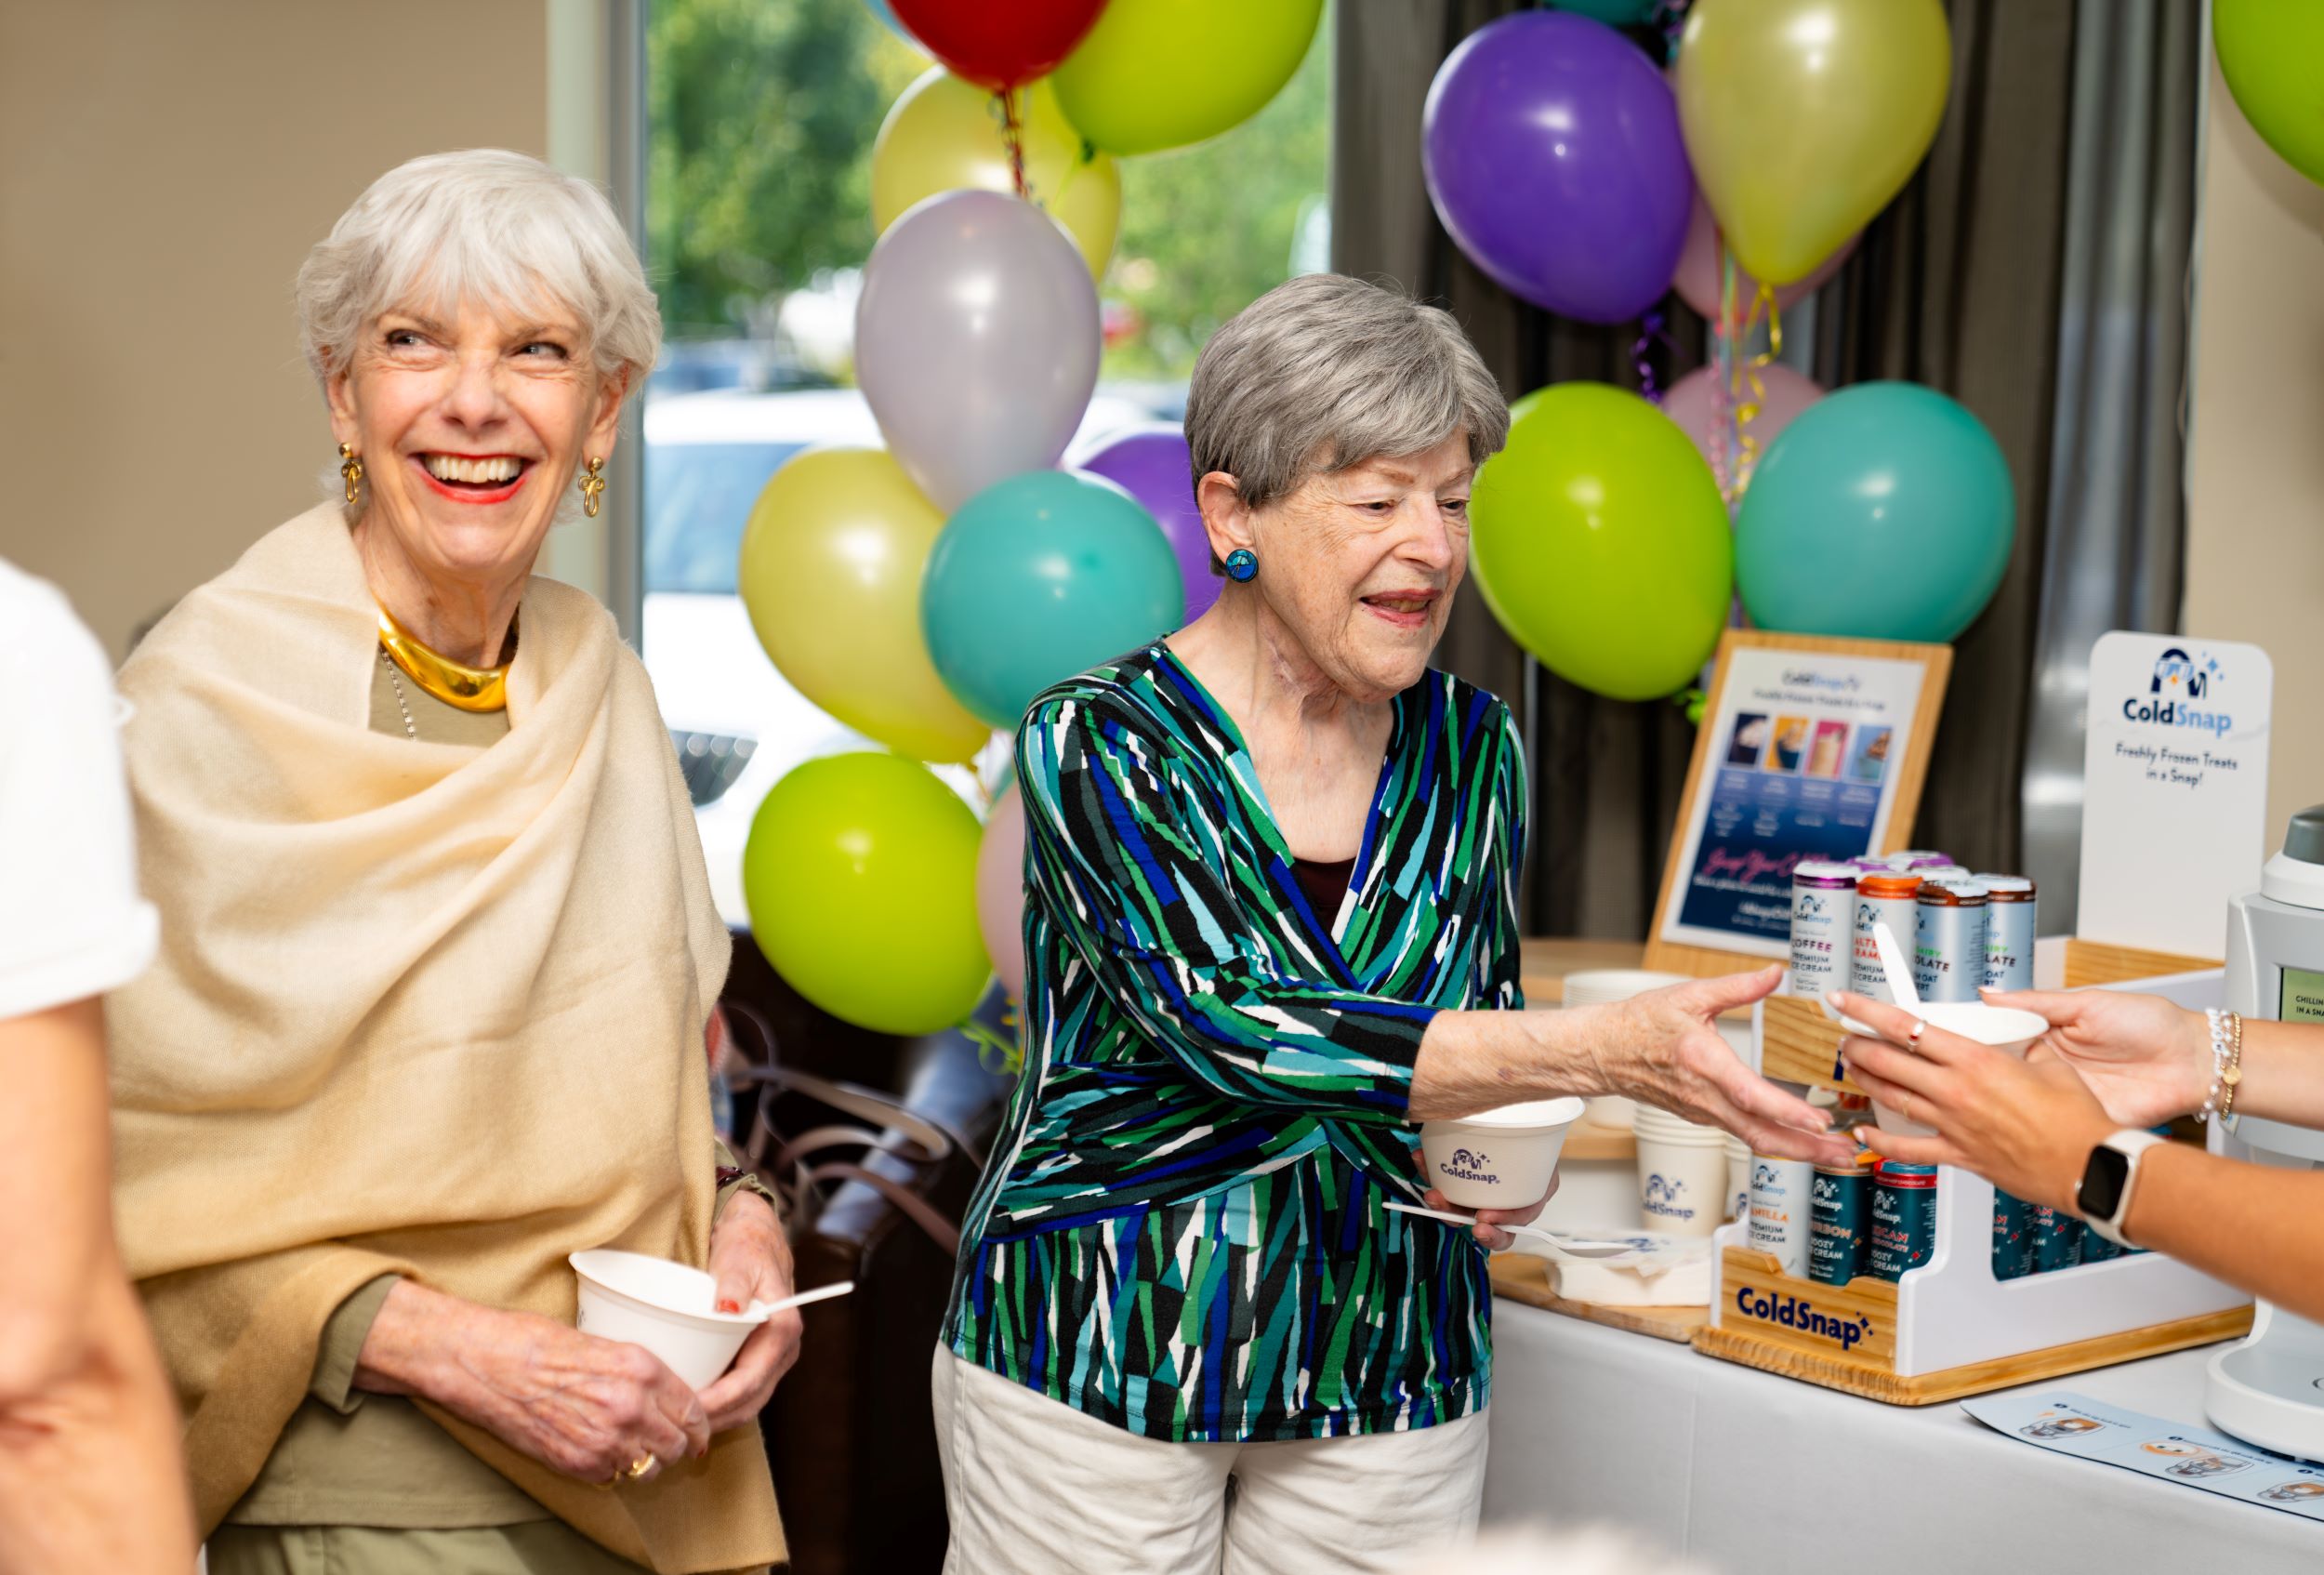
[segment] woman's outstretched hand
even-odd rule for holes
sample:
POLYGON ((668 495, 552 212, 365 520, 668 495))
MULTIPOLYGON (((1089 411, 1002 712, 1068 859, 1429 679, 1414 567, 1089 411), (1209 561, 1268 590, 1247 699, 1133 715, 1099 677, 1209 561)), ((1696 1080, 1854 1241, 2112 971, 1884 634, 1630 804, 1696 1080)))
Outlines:
POLYGON ((2159 996, 2107 990, 2081 990, 2068 992, 1984 992, 1987 1005, 2035 1012, 2052 1024, 2038 1044, 2075 1069, 2118 1126, 2150 1127, 2202 1107, 2213 1065, 2204 1014, 2184 1009, 2159 996))
POLYGON ((1916 1019, 1902 1008, 1843 993, 1832 1000, 1850 1018, 1882 1034, 1882 1040, 1849 1037, 1842 1049, 1851 1077, 1874 1101, 1912 1121, 1936 1129, 1936 1136, 1918 1136, 1862 1128, 1867 1144, 1883 1156, 1910 1163, 1951 1165, 1974 1171, 2023 1200, 2077 1211, 2076 1191, 2090 1151, 2124 1122, 2109 1115, 2074 1067, 2040 1042, 2024 1059, 1930 1026, 1922 1027, 1917 1049, 1909 1048, 1916 1019))
POLYGON ((1855 1152, 1853 1142, 1830 1132, 1831 1118, 1748 1069, 1715 1026, 1721 1013, 1759 1001, 1780 986, 1783 970, 1770 969, 1667 986, 1614 1005, 1582 1009, 1595 1014, 1587 1040, 1597 1080, 1605 1092, 1626 1095, 1699 1123, 1715 1125, 1743 1139, 1758 1154, 1843 1163, 1855 1152))

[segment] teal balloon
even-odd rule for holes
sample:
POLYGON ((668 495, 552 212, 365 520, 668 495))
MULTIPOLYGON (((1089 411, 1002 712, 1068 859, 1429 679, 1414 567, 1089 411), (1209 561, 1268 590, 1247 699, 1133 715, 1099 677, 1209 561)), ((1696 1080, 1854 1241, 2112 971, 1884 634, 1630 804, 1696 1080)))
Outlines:
POLYGON ((1184 588, 1170 543, 1155 519, 1123 489, 1096 476, 1041 470, 1010 477, 975 495, 948 520, 930 557, 921 587, 921 623, 938 675, 969 711, 995 727, 1014 729, 1039 690, 1168 633, 1183 615, 1184 588))
POLYGON ((1641 25, 1653 22, 1663 8, 1663 0, 1552 0, 1549 7, 1586 16, 1609 25, 1619 26, 1641 25))
POLYGON ((1807 408, 1776 437, 1750 480, 1736 524, 1736 581, 1741 599, 1754 624, 1782 632, 1931 642, 1951 642, 1984 610, 2008 568, 2014 529, 2014 497, 2008 464, 1990 432, 1961 404, 1932 390, 1898 381, 1844 387, 1807 408))

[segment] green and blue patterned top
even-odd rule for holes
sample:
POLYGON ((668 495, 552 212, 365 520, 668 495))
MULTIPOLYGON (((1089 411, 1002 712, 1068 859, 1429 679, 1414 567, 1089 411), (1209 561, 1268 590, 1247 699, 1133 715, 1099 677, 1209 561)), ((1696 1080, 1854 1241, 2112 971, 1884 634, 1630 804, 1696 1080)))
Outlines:
POLYGON ((1136 1434, 1165 1440, 1282 1440, 1394 1431, 1455 1420, 1483 1410, 1490 1379, 1486 1255, 1465 1231, 1383 1208, 1423 1191, 1407 1110, 1414 1060, 1437 1010, 1521 1006, 1516 896, 1525 798, 1522 749, 1506 706, 1471 684, 1434 671, 1394 699, 1393 730, 1352 878, 1335 913, 1310 905, 1233 721, 1174 654, 1158 644, 1044 692, 1018 733, 1017 764, 1027 823, 1023 1073, 967 1224, 944 1338, 958 1356, 1136 1434))

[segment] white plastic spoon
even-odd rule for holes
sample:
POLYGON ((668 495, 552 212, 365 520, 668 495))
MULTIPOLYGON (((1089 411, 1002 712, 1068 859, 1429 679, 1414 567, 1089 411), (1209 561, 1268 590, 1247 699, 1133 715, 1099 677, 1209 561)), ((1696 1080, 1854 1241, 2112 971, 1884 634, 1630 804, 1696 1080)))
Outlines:
POLYGON ((1911 968, 1904 959, 1899 943, 1885 920, 1879 920, 1873 924, 1873 937, 1895 1006, 1917 1017, 1921 1016, 1922 1009, 1911 968))
POLYGON ((770 1303, 753 1302, 745 1315, 762 1322, 775 1313, 848 1294, 855 1288, 852 1280, 820 1287, 770 1303))
MULTIPOLYGON (((1922 1004, 1916 988, 1911 970, 1903 956, 1898 941, 1885 920, 1874 921, 1873 939, 1895 1006, 1916 1017, 1922 1016, 1922 1004)), ((1875 1030, 1840 1012, 1828 999, 1820 1002, 1826 1016, 1842 1024, 1853 1036, 1872 1039, 1881 1037, 1875 1030)))
MULTIPOLYGON (((1512 1235, 1542 1243, 1547 1250, 1544 1255, 1557 1261, 1582 1262, 1618 1265, 1644 1261, 1649 1256, 1624 1243, 1595 1242, 1565 1238, 1538 1226, 1517 1224, 1501 1224, 1495 1226, 1512 1235)), ((1385 1205, 1393 1211, 1473 1228, 1479 1222, 1471 1216, 1445 1211, 1436 1211, 1392 1200, 1385 1205)))

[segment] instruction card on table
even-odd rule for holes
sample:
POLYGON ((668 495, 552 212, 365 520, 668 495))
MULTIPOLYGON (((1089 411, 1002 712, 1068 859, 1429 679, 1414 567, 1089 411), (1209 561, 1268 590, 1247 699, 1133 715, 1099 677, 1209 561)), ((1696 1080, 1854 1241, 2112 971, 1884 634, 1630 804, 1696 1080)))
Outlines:
POLYGON ((2110 1407, 2069 1391, 1985 1396, 1964 1402, 1961 1409, 1975 1420, 2002 1434, 2052 1450, 2130 1470, 2165 1481, 2324 1521, 2324 1468, 2267 1451, 2214 1432, 2110 1407))
POLYGON ((1882 845, 1927 672, 1923 661, 1737 644, 1727 653, 1723 681, 1701 723, 1710 748, 1680 830, 1679 882, 1667 903, 1660 938, 1672 943, 1774 957, 1788 956, 1793 867, 1803 860, 1855 858, 1882 845))
POLYGON ((2091 657, 2079 908, 2079 932, 2087 940, 2202 959, 2224 958, 2228 899, 2257 887, 2271 829, 2265 824, 2273 668, 2265 650, 2251 644, 2117 631, 2100 637, 2091 657))

